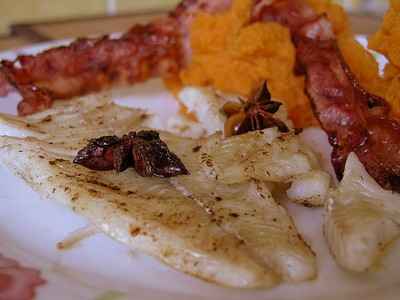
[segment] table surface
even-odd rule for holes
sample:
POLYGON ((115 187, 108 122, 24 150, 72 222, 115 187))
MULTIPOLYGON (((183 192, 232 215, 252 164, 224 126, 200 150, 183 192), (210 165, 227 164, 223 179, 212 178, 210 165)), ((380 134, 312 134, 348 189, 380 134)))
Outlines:
MULTIPOLYGON (((11 36, 0 38, 0 51, 17 48, 34 43, 60 39, 81 37, 97 35, 101 35, 113 32, 122 32, 128 30, 134 23, 144 23, 154 18, 164 15, 166 11, 145 11, 132 14, 109 16, 103 16, 77 19, 63 20, 59 20, 51 22, 47 22, 26 24, 16 24, 11 26, 11 36)), ((359 15, 350 15, 350 20, 354 33, 359 34, 364 34, 369 35, 376 31, 381 21, 379 17, 370 15, 359 15)))

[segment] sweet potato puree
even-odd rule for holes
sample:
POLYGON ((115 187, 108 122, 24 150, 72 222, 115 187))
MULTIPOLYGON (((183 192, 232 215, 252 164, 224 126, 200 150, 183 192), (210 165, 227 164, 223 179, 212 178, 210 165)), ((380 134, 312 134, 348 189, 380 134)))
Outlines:
POLYGON ((384 77, 384 93, 383 95, 387 101, 392 105, 392 112, 396 117, 400 117, 400 92, 399 94, 400 86, 400 0, 391 0, 390 2, 391 6, 384 18, 381 28, 373 35, 369 38, 369 47, 374 50, 377 51, 386 56, 389 61, 385 68, 384 77))
MULTIPOLYGON (((191 64, 181 72, 180 77, 184 85, 211 86, 224 92, 237 94, 247 98, 266 80, 273 97, 285 103, 288 109, 289 115, 297 127, 304 127, 312 125, 316 122, 311 109, 309 100, 304 91, 304 77, 294 75, 295 59, 295 49, 288 29, 276 23, 249 23, 252 0, 235 0, 231 8, 228 12, 219 15, 199 14, 195 19, 191 28, 191 44, 193 55, 191 64)), ((373 57, 362 48, 354 39, 349 27, 346 15, 341 7, 324 0, 307 0, 318 13, 326 13, 331 21, 338 38, 338 43, 346 60, 362 83, 374 92, 379 91, 379 84, 378 67, 373 57)))
POLYGON ((191 30, 191 45, 193 53, 192 61, 188 68, 182 71, 181 76, 184 85, 210 85, 224 92, 237 94, 248 98, 255 90, 259 88, 263 80, 267 80, 269 88, 273 97, 282 101, 287 105, 290 118, 295 122, 296 126, 304 126, 314 122, 313 116, 308 99, 304 92, 304 78, 295 76, 293 71, 295 64, 295 49, 291 41, 290 34, 288 29, 276 23, 258 23, 248 24, 252 4, 252 0, 239 0, 234 2, 230 11, 223 14, 215 15, 201 14, 194 20, 191 30))

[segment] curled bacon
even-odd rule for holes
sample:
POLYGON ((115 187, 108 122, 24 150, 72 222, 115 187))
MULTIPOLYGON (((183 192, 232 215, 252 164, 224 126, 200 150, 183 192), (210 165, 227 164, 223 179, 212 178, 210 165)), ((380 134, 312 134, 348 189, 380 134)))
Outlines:
POLYGON ((342 177, 346 160, 350 152, 355 152, 371 176, 384 188, 400 191, 400 123, 388 116, 389 106, 385 100, 369 93, 361 87, 359 83, 344 60, 338 47, 330 23, 324 15, 318 16, 300 0, 279 0, 261 10, 256 17, 265 20, 273 20, 289 27, 296 47, 297 62, 301 71, 306 75, 306 91, 312 101, 315 113, 319 120, 323 129, 328 133, 330 143, 333 147, 332 162, 338 178, 342 177))
POLYGON ((176 27, 172 21, 168 22, 157 22, 146 25, 136 25, 119 39, 112 39, 108 36, 98 39, 80 39, 68 46, 51 49, 34 56, 19 56, 16 61, 2 61, 2 69, 7 78, 21 93, 23 100, 18 107, 19 115, 26 115, 50 107, 55 99, 63 99, 103 89, 112 85, 141 82, 153 76, 167 76, 179 69, 182 57, 176 27))
MULTIPOLYGON (((135 25, 126 33, 119 38, 114 39, 108 36, 96 39, 79 39, 68 46, 59 47, 48 50, 36 55, 23 55, 12 61, 2 61, 2 66, 0 70, 7 79, 20 93, 23 99, 18 106, 18 114, 27 115, 50 107, 55 99, 65 99, 105 89, 116 85, 137 83, 154 76, 168 77, 177 73, 184 63, 190 59, 189 32, 189 27, 194 15, 199 11, 214 12, 226 9, 230 4, 231 0, 218 0, 214 1, 198 0, 184 0, 169 16, 145 25, 135 25)), ((5 89, 7 85, 0 74, 0 91, 5 89)))

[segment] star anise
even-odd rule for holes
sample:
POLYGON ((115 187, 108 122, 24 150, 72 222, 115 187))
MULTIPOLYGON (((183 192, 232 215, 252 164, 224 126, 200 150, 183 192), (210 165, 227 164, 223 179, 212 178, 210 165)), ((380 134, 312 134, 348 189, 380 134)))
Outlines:
POLYGON ((225 136, 228 137, 233 135, 237 135, 252 131, 260 130, 273 127, 277 127, 279 131, 285 133, 289 131, 289 129, 284 122, 273 116, 279 109, 282 103, 271 100, 271 95, 268 89, 266 81, 262 86, 249 101, 241 101, 241 103, 233 102, 228 102, 223 106, 223 110, 228 118, 225 124, 225 136))
POLYGON ((105 136, 90 140, 88 145, 84 148, 80 150, 74 160, 74 162, 93 170, 115 170, 120 173, 130 167, 134 167, 138 174, 144 177, 154 176, 161 177, 171 177, 179 175, 189 174, 189 173, 179 157, 169 150, 167 144, 160 139, 158 132, 154 131, 141 131, 137 132, 131 132, 121 138, 114 136, 105 136))

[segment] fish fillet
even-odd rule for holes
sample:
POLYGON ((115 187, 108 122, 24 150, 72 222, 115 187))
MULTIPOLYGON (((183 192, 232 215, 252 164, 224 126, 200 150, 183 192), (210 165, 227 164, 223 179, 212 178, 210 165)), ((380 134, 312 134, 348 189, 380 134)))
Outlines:
POLYGON ((306 172, 312 169, 312 162, 304 155, 300 151, 292 137, 277 137, 275 129, 258 132, 254 132, 224 140, 217 135, 189 147, 178 145, 174 148, 174 143, 170 143, 171 147, 182 159, 186 167, 191 171, 191 176, 182 176, 173 178, 172 182, 189 197, 193 199, 207 210, 224 230, 233 234, 244 241, 256 255, 260 257, 264 263, 280 275, 285 281, 298 282, 315 278, 317 274, 315 256, 313 252, 303 240, 297 230, 291 218, 283 207, 276 203, 271 194, 268 182, 284 181, 306 172), (260 157, 260 152, 264 153, 264 157, 260 157), (263 178, 264 182, 258 181, 263 178))
POLYGON ((347 160, 343 179, 337 188, 331 191, 326 207, 324 226, 324 233, 330 249, 339 265, 348 270, 355 272, 364 272, 370 269, 383 257, 385 248, 393 241, 400 236, 400 194, 382 189, 379 185, 367 172, 355 154, 351 153, 347 160))
POLYGON ((22 177, 44 197, 63 202, 87 218, 102 230, 116 239, 159 258, 173 267, 204 279, 225 285, 240 287, 273 286, 281 280, 296 282, 314 278, 317 272, 314 253, 302 239, 286 210, 275 202, 270 191, 277 183, 293 183, 318 169, 318 163, 312 153, 299 143, 296 136, 291 134, 282 136, 274 129, 250 133, 224 140, 219 134, 200 140, 178 137, 165 132, 160 132, 161 137, 188 167, 192 175, 177 177, 173 184, 166 180, 139 177, 131 170, 118 174, 111 172, 94 172, 70 163, 78 150, 87 144, 87 139, 112 134, 120 135, 146 126, 147 115, 142 111, 121 107, 104 98, 89 96, 71 101, 67 104, 59 102, 52 109, 24 118, 0 114, 0 134, 19 137, 0 137, 1 160, 18 175, 22 177), (38 166, 33 170, 26 167, 33 163, 38 166), (77 201, 75 194, 81 195, 77 201))
POLYGON ((45 142, 32 138, 0 137, 0 160, 17 175, 21 177, 44 198, 54 200, 65 204, 86 218, 109 236, 134 248, 156 257, 174 268, 206 280, 233 287, 270 287, 278 282, 274 273, 267 270, 253 258, 251 254, 241 240, 221 230, 199 206, 176 191, 165 179, 139 177, 132 169, 119 174, 112 172, 96 172, 72 163, 73 156, 63 155, 58 146, 52 146, 45 142))
MULTIPOLYGON (((59 102, 51 109, 23 118, 4 114, 0 114, 0 134, 9 136, 0 137, 0 160, 17 175, 21 177, 43 197, 64 203, 83 216, 104 232, 117 240, 158 258, 174 268, 209 281, 233 287, 270 287, 278 283, 279 277, 255 258, 243 241, 219 228, 205 211, 193 201, 185 197, 166 180, 140 177, 132 169, 119 174, 112 172, 95 172, 71 163, 77 151, 84 146, 90 138, 112 134, 121 135, 142 126, 147 117, 144 111, 118 106, 107 97, 89 96, 82 98, 77 98, 67 103, 59 102)), ((185 140, 180 140, 180 144, 185 144, 185 140)))
POLYGON ((4 135, 22 137, 35 137, 42 140, 45 140, 64 149, 69 153, 74 154, 76 150, 82 148, 86 145, 89 138, 107 135, 121 135, 133 130, 142 124, 147 119, 148 115, 143 111, 136 109, 132 109, 114 104, 109 97, 96 95, 79 98, 76 98, 67 102, 58 102, 50 109, 25 117, 18 117, 7 114, 0 113, 0 135, 4 135))

